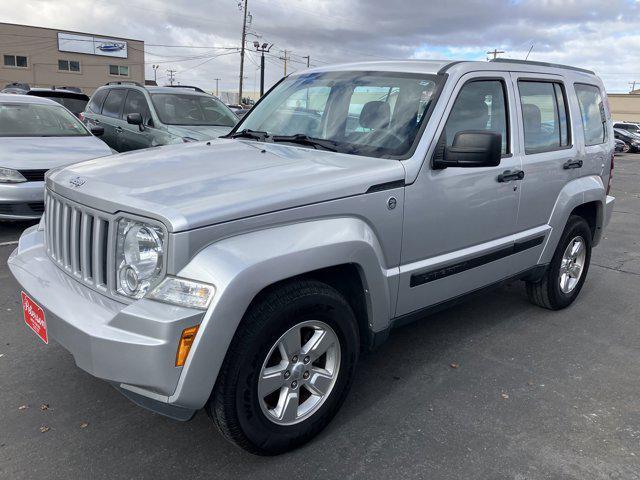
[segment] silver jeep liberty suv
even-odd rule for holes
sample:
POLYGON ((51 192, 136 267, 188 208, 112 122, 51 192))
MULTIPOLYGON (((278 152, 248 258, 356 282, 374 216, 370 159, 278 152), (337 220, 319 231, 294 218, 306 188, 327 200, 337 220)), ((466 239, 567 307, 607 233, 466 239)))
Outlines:
POLYGON ((152 149, 84 162, 51 172, 46 179, 46 213, 40 225, 26 230, 8 264, 21 286, 26 323, 44 340, 54 339, 71 352, 79 368, 108 381, 139 405, 183 421, 204 407, 226 437, 252 453, 273 455, 299 446, 321 431, 341 407, 352 382, 360 350, 381 344, 393 328, 507 279, 524 279, 531 301, 549 309, 564 309, 576 299, 586 279, 592 249, 601 239, 615 200, 609 195, 614 143, 611 118, 602 82, 589 70, 523 61, 471 62, 401 61, 350 64, 311 70, 289 76, 276 85, 226 138, 152 149))

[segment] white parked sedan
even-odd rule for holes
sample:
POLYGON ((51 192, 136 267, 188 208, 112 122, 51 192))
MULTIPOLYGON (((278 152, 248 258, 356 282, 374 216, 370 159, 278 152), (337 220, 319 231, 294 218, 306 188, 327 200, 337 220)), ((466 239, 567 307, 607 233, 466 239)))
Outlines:
POLYGON ((112 151, 104 142, 95 136, 101 134, 101 129, 89 130, 70 112, 58 103, 48 99, 22 95, 0 94, 0 220, 10 219, 15 220, 40 218, 44 209, 44 178, 46 171, 52 168, 102 156, 110 155, 112 151))

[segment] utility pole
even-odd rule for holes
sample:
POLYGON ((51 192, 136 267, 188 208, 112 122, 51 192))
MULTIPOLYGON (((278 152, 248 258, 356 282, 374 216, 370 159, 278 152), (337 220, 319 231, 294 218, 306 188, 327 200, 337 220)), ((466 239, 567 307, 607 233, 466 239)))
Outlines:
POLYGON ((637 81, 632 81, 634 82, 628 82, 631 87, 630 93, 634 91, 635 89, 635 88, 637 81))
POLYGON ((310 68, 310 56, 308 55, 309 56, 304 56, 301 58, 305 58, 307 60, 306 64, 307 68, 310 68))
POLYGON ((283 57, 279 57, 279 59, 284 61, 284 75, 286 78, 287 74, 287 63, 290 59, 291 58, 287 55, 287 51, 285 48, 283 57))
POLYGON ((243 87, 244 66, 245 48, 247 19, 248 7, 248 0, 244 0, 244 6, 242 32, 242 36, 240 56, 241 57, 240 62, 239 87, 239 96, 238 103, 242 105, 243 87))
POLYGON ((169 78, 170 85, 173 85, 174 83, 175 75, 177 72, 176 70, 168 69, 167 71, 169 78))
POLYGON ((218 78, 213 79, 216 81, 216 97, 219 97, 219 81, 222 79, 218 78))
POLYGON ((493 59, 495 60, 497 58, 498 54, 502 54, 506 52, 502 51, 499 51, 496 49, 494 49, 494 51, 485 52, 488 54, 486 55, 493 55, 493 59))
POLYGON ((262 97, 264 94, 264 88, 265 66, 265 53, 269 52, 273 45, 274 44, 263 43, 261 45, 258 41, 254 41, 254 46, 257 52, 261 52, 261 60, 260 69, 261 73, 260 84, 260 96, 262 97))

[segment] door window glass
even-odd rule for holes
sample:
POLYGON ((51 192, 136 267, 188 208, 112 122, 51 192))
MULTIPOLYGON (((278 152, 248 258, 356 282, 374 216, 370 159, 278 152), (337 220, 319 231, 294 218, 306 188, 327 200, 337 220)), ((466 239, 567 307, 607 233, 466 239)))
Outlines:
POLYGON ((585 142, 587 146, 601 144, 606 141, 606 116, 601 94, 597 86, 577 84, 575 88, 580 108, 583 128, 585 136, 585 142))
POLYGON ((147 124, 150 118, 150 112, 147 101, 145 97, 141 92, 134 90, 129 90, 126 99, 124 106, 123 116, 126 120, 126 116, 131 113, 140 113, 142 116, 144 124, 147 124))
POLYGON ((502 154, 508 153, 508 141, 506 95, 502 81, 496 80, 481 80, 470 82, 464 85, 460 91, 451 111, 444 130, 444 144, 451 147, 457 133, 465 131, 476 131, 481 130, 499 133, 502 138, 502 154))
POLYGON ((554 150, 569 146, 569 134, 565 99, 563 90, 560 84, 552 82, 534 81, 520 81, 518 85, 523 118, 525 153, 530 154, 554 150))
POLYGON ((120 114, 125 97, 126 89, 113 89, 109 91, 109 92, 102 108, 102 114, 106 116, 116 118, 120 118, 120 114))

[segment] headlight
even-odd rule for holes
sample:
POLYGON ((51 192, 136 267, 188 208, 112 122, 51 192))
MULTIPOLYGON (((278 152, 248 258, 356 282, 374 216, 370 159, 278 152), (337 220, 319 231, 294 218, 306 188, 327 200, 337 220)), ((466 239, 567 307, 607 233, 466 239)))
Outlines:
POLYGON ((207 309, 215 293, 215 286, 177 277, 166 277, 160 284, 147 294, 147 298, 187 307, 202 309, 207 309))
POLYGON ((0 183, 19 183, 26 182, 26 178, 16 170, 11 169, 2 167, 0 167, 0 183))
POLYGON ((118 223, 118 230, 116 256, 117 280, 117 291, 121 294, 133 298, 142 298, 147 292, 151 288, 159 282, 163 267, 164 257, 164 233, 162 229, 136 220, 121 218, 118 223))

